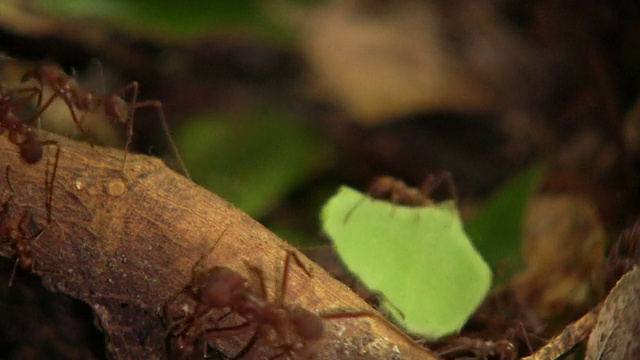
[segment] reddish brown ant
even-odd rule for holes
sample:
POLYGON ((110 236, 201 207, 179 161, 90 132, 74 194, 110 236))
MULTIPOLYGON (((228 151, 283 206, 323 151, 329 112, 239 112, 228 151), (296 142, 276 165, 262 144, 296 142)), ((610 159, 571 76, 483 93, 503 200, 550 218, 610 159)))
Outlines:
POLYGON ((273 358, 285 357, 290 358, 306 358, 314 354, 314 344, 325 336, 323 320, 362 317, 377 317, 373 313, 361 312, 330 314, 317 314, 300 307, 285 305, 285 298, 291 261, 293 261, 310 277, 309 271, 305 268, 297 254, 290 251, 286 256, 279 296, 273 301, 269 301, 264 274, 261 270, 253 266, 247 266, 258 280, 259 289, 258 293, 248 285, 248 279, 237 272, 225 267, 218 266, 197 275, 191 285, 187 287, 188 298, 193 300, 184 299, 167 310, 166 314, 172 314, 174 324, 180 323, 181 316, 188 324, 180 327, 174 325, 173 333, 177 338, 177 344, 187 352, 192 351, 195 343, 201 339, 208 343, 220 338, 238 336, 253 332, 250 340, 234 358, 252 358, 259 345, 266 346, 278 352, 273 358), (223 318, 213 319, 209 316, 214 309, 227 309, 245 320, 238 325, 218 328, 218 323, 223 318))
MULTIPOLYGON (((40 140, 34 127, 35 122, 45 105, 32 117, 26 122, 16 115, 13 108, 13 100, 10 94, 19 93, 31 92, 30 98, 34 96, 36 88, 23 88, 10 92, 3 89, 0 92, 0 136, 8 131, 8 138, 10 142, 18 146, 21 158, 28 164, 34 164, 39 162, 43 156, 43 148, 48 145, 56 147, 56 152, 50 179, 45 181, 47 196, 46 208, 48 217, 47 221, 51 222, 51 204, 53 192, 53 184, 55 179, 60 153, 60 147, 57 141, 49 140, 40 140)), ((46 179, 49 179, 48 174, 49 165, 47 165, 47 174, 45 174, 46 179)))
POLYGON ((429 174, 419 189, 413 188, 407 185, 402 181, 389 176, 382 176, 375 179, 367 191, 372 198, 388 200, 394 204, 413 207, 420 206, 429 206, 435 204, 430 197, 434 190, 440 186, 444 181, 448 186, 449 192, 454 199, 456 198, 456 192, 451 173, 447 170, 435 175, 429 174))
MULTIPOLYGON (((15 192, 9 178, 10 167, 7 166, 5 175, 8 187, 11 193, 8 199, 4 201, 0 210, 0 235, 1 243, 9 243, 14 253, 16 258, 9 282, 10 288, 13 284, 18 266, 28 271, 35 272, 36 262, 33 256, 33 252, 31 248, 31 244, 39 239, 49 224, 49 222, 42 228, 37 231, 35 235, 30 231, 25 230, 25 223, 28 219, 29 211, 25 211, 18 222, 16 226, 14 226, 8 222, 9 205, 13 199, 15 192)), ((50 201, 50 197, 47 195, 47 201, 50 201)), ((49 216, 47 221, 50 221, 49 216)))
MULTIPOLYGON (((443 171, 437 174, 429 174, 419 189, 411 187, 406 184, 401 180, 388 176, 382 176, 375 178, 368 190, 368 194, 371 198, 390 201, 392 204, 411 207, 431 206, 435 203, 430 197, 434 191, 443 183, 447 183, 449 194, 457 202, 457 196, 452 175, 449 171, 443 171)), ((364 197, 359 201, 350 209, 345 217, 344 222, 346 223, 356 208, 362 204, 368 197, 364 197)))
POLYGON ((465 337, 457 337, 449 341, 450 346, 437 352, 437 355, 446 359, 450 358, 454 359, 466 354, 472 354, 475 359, 482 360, 498 359, 501 360, 514 360, 518 358, 518 352, 516 346, 511 342, 507 340, 493 341, 488 341, 465 337))
POLYGON ((67 74, 58 65, 46 64, 25 73, 22 79, 23 83, 31 79, 40 83, 39 103, 42 97, 43 86, 47 86, 54 91, 53 95, 45 101, 39 112, 38 116, 57 98, 61 98, 69 109, 73 121, 85 138, 89 139, 83 127, 84 118, 87 113, 96 113, 101 111, 109 118, 121 123, 126 127, 127 137, 123 162, 123 172, 126 165, 128 151, 133 138, 133 125, 135 109, 144 108, 155 108, 162 128, 166 135, 170 146, 186 176, 190 179, 190 175, 180 155, 176 144, 171 136, 170 131, 161 102, 156 100, 150 100, 138 102, 139 84, 135 81, 126 85, 109 95, 101 96, 94 92, 83 89, 75 78, 67 74), (131 93, 130 102, 125 101, 121 96, 129 92, 131 93), (83 116, 78 118, 73 108, 83 111, 83 116))

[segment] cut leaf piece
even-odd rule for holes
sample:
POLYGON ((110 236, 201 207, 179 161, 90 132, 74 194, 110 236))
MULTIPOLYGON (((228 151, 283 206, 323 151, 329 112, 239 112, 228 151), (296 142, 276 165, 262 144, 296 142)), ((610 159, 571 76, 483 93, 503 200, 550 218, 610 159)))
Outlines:
POLYGON ((473 246, 464 231, 458 211, 453 201, 447 201, 431 206, 415 208, 395 205, 381 200, 375 200, 348 187, 341 187, 336 195, 330 199, 324 207, 321 214, 324 231, 331 237, 340 256, 349 269, 367 286, 383 294, 382 305, 400 325, 404 326, 408 332, 434 339, 456 332, 461 328, 486 295, 490 287, 492 275, 490 269, 473 246))

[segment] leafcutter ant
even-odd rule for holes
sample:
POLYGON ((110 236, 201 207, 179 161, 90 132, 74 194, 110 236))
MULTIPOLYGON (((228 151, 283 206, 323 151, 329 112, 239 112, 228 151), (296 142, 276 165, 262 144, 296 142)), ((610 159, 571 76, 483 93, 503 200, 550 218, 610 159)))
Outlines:
POLYGON ((180 155, 176 145, 171 135, 161 102, 156 100, 138 101, 139 84, 135 81, 128 84, 108 95, 100 95, 94 92, 83 89, 75 78, 65 73, 58 65, 45 64, 23 74, 23 83, 32 79, 40 83, 39 96, 40 103, 44 86, 51 88, 54 93, 44 103, 40 110, 40 114, 58 97, 64 101, 70 112, 73 121, 86 139, 90 140, 83 126, 84 119, 87 113, 97 113, 101 112, 109 118, 125 126, 127 134, 122 170, 125 168, 129 149, 133 138, 133 128, 134 116, 136 109, 151 108, 155 109, 162 128, 166 135, 170 146, 186 176, 190 179, 190 175, 180 155), (132 94, 128 102, 121 97, 128 93, 132 94), (77 116, 74 108, 84 113, 81 117, 77 116))
POLYGON ((307 358, 315 353, 314 345, 325 337, 324 320, 364 317, 378 317, 371 312, 361 312, 326 314, 317 314, 301 307, 286 304, 285 299, 291 263, 295 262, 307 276, 311 275, 295 252, 290 251, 286 254, 279 294, 273 301, 269 300, 264 273, 260 268, 248 265, 249 270, 258 280, 259 292, 248 285, 249 279, 237 272, 226 267, 218 266, 196 275, 179 302, 172 305, 165 313, 172 314, 175 319, 184 318, 186 324, 176 326, 180 320, 174 322, 172 334, 177 337, 176 344, 187 352, 193 350, 194 344, 201 340, 206 344, 221 338, 237 337, 252 334, 249 341, 233 358, 254 358, 258 349, 266 347, 273 350, 276 355, 271 358, 307 358), (220 327, 218 323, 232 313, 243 319, 239 325, 220 327), (228 309, 230 313, 214 320, 210 315, 214 309, 221 310, 228 309))
MULTIPOLYGON (((28 271, 35 272, 36 263, 31 246, 33 242, 38 240, 48 226, 51 218, 47 216, 47 224, 42 228, 37 230, 33 230, 34 225, 32 216, 28 209, 23 213, 16 225, 12 224, 9 220, 9 206, 13 199, 15 192, 9 177, 10 169, 7 165, 5 175, 7 185, 11 193, 6 201, 3 202, 0 211, 0 243, 9 243, 16 259, 9 281, 9 287, 13 285, 18 266, 28 271), (30 230, 25 230, 26 226, 30 230)), ((47 203, 51 197, 47 194, 47 203)), ((49 204, 46 208, 49 209, 49 204)))
MULTIPOLYGON (((60 153, 60 147, 57 141, 40 139, 34 127, 36 121, 44 106, 33 116, 26 122, 15 114, 21 109, 14 110, 13 103, 12 94, 19 93, 26 93, 31 92, 30 97, 34 96, 36 89, 32 88, 17 89, 10 92, 3 88, 0 92, 0 136, 7 131, 9 141, 18 146, 21 158, 28 164, 34 164, 39 162, 43 156, 43 148, 48 145, 56 147, 56 152, 50 179, 45 181, 47 196, 46 208, 48 217, 47 221, 51 222, 51 205, 53 190, 53 184, 55 179, 60 153)), ((47 170, 46 179, 49 179, 48 174, 49 165, 47 165, 47 170)))
MULTIPOLYGON (((434 204, 431 195, 442 183, 446 183, 451 197, 455 200, 457 200, 456 190, 451 173, 447 171, 443 171, 437 174, 429 174, 423 183, 420 188, 414 188, 407 185, 401 180, 388 176, 382 176, 375 178, 368 190, 368 194, 370 198, 390 201, 392 204, 411 207, 415 207, 430 206, 434 204)), ((346 223, 358 206, 368 198, 363 196, 347 213, 343 222, 346 223)))

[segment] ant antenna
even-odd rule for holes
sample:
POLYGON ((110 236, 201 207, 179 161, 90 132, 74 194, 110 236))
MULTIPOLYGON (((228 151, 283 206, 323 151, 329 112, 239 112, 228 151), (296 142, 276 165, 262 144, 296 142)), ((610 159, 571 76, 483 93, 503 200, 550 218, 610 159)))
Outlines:
POLYGON ((192 274, 194 274, 201 268, 202 264, 209 256, 211 254, 222 238, 231 227, 233 224, 233 222, 229 222, 229 223, 220 234, 216 239, 212 245, 207 251, 206 254, 202 255, 196 262, 193 266, 192 269, 192 274))
POLYGON ((131 99, 127 108, 126 124, 127 128, 127 140, 124 151, 123 172, 125 167, 129 148, 131 145, 133 137, 133 121, 136 108, 151 107, 156 108, 156 112, 162 128, 166 136, 172 151, 175 154, 176 158, 186 177, 190 180, 192 179, 187 167, 181 156, 176 143, 171 135, 171 131, 168 125, 161 102, 156 100, 149 100, 142 102, 137 102, 137 98, 139 91, 139 85, 137 81, 135 81, 120 90, 119 93, 124 93, 127 91, 132 90, 131 99))
POLYGON ((290 249, 287 253, 285 260, 285 264, 283 270, 280 299, 279 297, 278 302, 280 304, 284 304, 285 297, 286 291, 289 275, 289 270, 291 259, 293 259, 296 263, 304 272, 308 277, 311 277, 311 274, 307 268, 306 268, 297 254, 290 249))

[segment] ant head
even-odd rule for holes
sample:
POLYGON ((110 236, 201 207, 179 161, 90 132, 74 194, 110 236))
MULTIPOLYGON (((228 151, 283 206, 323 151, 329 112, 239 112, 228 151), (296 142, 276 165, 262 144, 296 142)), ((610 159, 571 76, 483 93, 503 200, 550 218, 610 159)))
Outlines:
POLYGON ((198 277, 194 283, 194 291, 197 297, 199 297, 203 303, 213 307, 222 307, 229 306, 232 294, 237 290, 245 286, 247 279, 238 273, 226 267, 216 267, 198 277))
POLYGON ((322 318, 314 313, 302 308, 294 309, 290 316, 292 323, 296 331, 301 338, 307 340, 319 340, 324 334, 324 327, 322 318))
POLYGON ((11 130, 17 130, 22 124, 22 122, 20 118, 14 114, 9 111, 10 110, 7 106, 6 111, 5 110, 4 106, 0 106, 0 113, 4 113, 5 114, 2 121, 2 127, 11 130))

